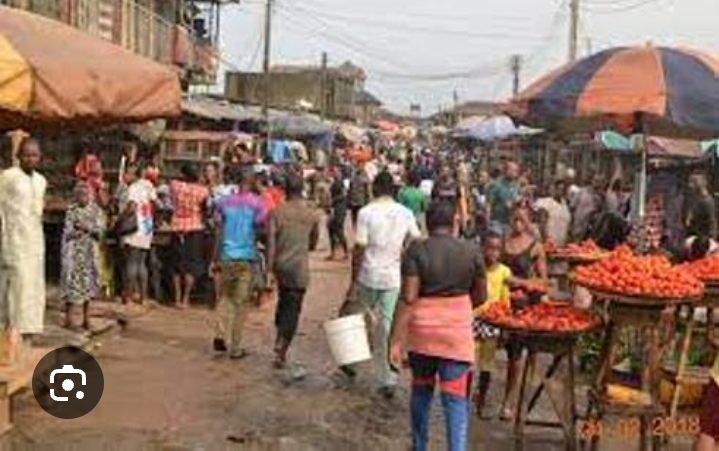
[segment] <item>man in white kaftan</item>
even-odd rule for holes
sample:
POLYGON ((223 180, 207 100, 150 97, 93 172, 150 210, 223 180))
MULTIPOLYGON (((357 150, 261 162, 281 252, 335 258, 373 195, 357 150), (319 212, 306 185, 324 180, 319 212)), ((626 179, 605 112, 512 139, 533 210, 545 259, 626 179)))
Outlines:
POLYGON ((47 183, 45 178, 35 170, 40 162, 40 148, 36 141, 29 139, 24 142, 19 151, 20 166, 7 169, 0 173, 0 327, 12 327, 20 334, 42 334, 46 302, 45 291, 45 244, 42 220, 44 207, 44 199, 47 183))

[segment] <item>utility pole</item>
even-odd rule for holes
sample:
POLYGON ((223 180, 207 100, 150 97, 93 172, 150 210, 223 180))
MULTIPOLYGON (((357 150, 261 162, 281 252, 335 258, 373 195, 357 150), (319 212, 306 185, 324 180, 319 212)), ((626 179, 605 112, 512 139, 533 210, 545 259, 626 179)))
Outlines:
POLYGON ((328 57, 327 52, 323 52, 321 59, 321 81, 320 106, 320 111, 321 119, 325 120, 327 113, 327 77, 328 57))
POLYGON ((578 53, 579 24, 580 0, 570 0, 570 17, 569 44, 569 61, 572 62, 576 61, 578 53))
POLYGON ((513 88, 512 92, 515 97, 519 94, 520 88, 520 78, 522 62, 522 59, 520 55, 513 55, 511 59, 511 69, 513 76, 513 88))
POLYGON ((264 33, 264 47, 263 70, 263 98, 262 111, 266 124, 266 138, 267 140, 266 149, 269 154, 271 134, 271 129, 269 113, 270 101, 271 77, 270 73, 271 43, 272 17, 273 0, 266 0, 266 5, 264 33))

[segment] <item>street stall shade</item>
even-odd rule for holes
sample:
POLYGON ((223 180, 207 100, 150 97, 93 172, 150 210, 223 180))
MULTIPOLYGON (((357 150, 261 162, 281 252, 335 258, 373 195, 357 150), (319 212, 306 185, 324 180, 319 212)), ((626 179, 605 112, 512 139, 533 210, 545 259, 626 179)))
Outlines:
MULTIPOLYGON (((694 140, 665 138, 652 136, 648 136, 646 141, 647 145, 647 153, 650 158, 695 159, 703 158, 705 153, 702 147, 702 142, 694 140)), ((616 132, 610 131, 606 131, 595 134, 595 138, 604 149, 621 153, 630 154, 640 147, 635 141, 641 137, 638 134, 628 138, 616 132)))
POLYGON ((277 135, 289 138, 297 138, 319 136, 332 133, 332 127, 323 121, 313 116, 306 114, 281 114, 283 115, 270 116, 270 126, 272 135, 277 135))
POLYGON ((470 117, 471 121, 462 122, 456 127, 454 132, 455 136, 460 137, 470 138, 482 141, 489 142, 517 136, 526 136, 541 133, 541 130, 528 127, 521 125, 517 126, 509 116, 505 115, 497 115, 488 117, 480 116, 470 117))
POLYGON ((178 115, 180 111, 181 88, 178 75, 173 69, 127 51, 121 47, 56 21, 10 7, 0 6, 0 130, 20 128, 58 127, 73 123, 109 123, 121 121, 138 121, 178 115))

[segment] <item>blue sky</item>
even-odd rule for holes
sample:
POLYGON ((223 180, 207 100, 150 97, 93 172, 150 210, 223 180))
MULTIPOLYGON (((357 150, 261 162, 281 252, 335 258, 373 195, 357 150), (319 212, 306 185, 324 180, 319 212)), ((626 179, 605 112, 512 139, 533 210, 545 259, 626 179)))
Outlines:
MULTIPOLYGON (((328 52, 330 65, 349 60, 365 68, 368 74, 367 87, 396 112, 407 113, 410 103, 419 103, 425 115, 453 104, 455 90, 459 100, 505 100, 511 93, 510 57, 514 54, 522 55, 524 63, 522 82, 523 86, 566 60, 569 16, 568 0, 367 0, 361 2, 346 0, 275 0, 273 31, 272 60, 274 64, 319 64, 322 50, 328 52)), ((618 45, 653 43, 657 45, 685 45, 719 52, 719 28, 715 19, 719 14, 719 2, 715 0, 580 0, 582 4, 580 35, 580 50, 582 54, 618 45)), ((264 0, 244 0, 243 4, 224 7, 221 37, 221 49, 225 68, 261 70, 264 0)))

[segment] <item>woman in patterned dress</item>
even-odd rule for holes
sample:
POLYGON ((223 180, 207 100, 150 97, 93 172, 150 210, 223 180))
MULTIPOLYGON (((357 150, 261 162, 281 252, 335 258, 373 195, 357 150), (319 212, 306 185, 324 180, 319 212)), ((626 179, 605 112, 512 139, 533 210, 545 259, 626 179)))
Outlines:
POLYGON ((99 271, 97 265, 97 248, 96 243, 101 239, 102 231, 102 216, 99 208, 92 198, 91 189, 87 183, 79 182, 75 189, 75 202, 71 204, 66 213, 62 241, 62 262, 61 279, 62 297, 66 304, 66 327, 73 329, 89 329, 89 302, 98 294, 99 286, 99 271), (80 308, 82 309, 82 323, 78 324, 75 320, 80 308))

